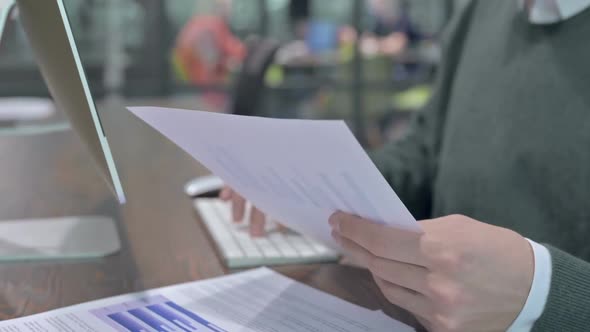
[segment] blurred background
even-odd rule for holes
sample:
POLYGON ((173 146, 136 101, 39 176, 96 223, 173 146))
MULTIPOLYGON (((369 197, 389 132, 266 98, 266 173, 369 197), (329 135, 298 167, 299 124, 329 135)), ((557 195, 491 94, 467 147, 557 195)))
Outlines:
MULTIPOLYGON (((168 105, 209 111, 286 118, 327 119, 345 119, 363 146, 374 147, 402 136, 409 117, 427 101, 440 57, 439 38, 447 22, 466 0, 144 0, 64 0, 72 28, 94 97, 101 103, 110 100, 122 100, 124 104, 168 105)), ((44 100, 49 94, 37 68, 26 38, 18 23, 18 15, 12 15, 0 45, 0 127, 13 122, 1 118, 3 101, 28 100, 44 100)))

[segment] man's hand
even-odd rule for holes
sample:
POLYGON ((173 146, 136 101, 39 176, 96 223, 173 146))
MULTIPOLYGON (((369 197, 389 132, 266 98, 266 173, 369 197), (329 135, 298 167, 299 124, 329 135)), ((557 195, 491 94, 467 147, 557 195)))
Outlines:
POLYGON ((253 206, 251 207, 249 216, 245 216, 246 212, 246 200, 236 192, 229 187, 225 186, 221 191, 219 196, 222 200, 231 202, 233 222, 241 223, 245 218, 249 218, 249 232, 252 237, 259 237, 265 235, 265 224, 266 218, 263 212, 253 206))
POLYGON ((534 270, 534 258, 532 249, 526 239, 511 230, 493 226, 459 215, 455 215, 420 222, 424 232, 420 234, 401 230, 379 224, 348 214, 338 212, 329 217, 334 239, 344 248, 345 252, 364 264, 372 273, 379 287, 389 301, 413 313, 429 331, 505 331, 516 318, 524 306, 532 283, 534 270))

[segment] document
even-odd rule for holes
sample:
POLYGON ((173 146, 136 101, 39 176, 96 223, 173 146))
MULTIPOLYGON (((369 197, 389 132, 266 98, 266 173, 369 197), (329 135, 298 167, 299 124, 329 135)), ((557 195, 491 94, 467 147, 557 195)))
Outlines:
POLYGON ((260 268, 250 271, 208 280, 176 285, 134 294, 129 294, 81 304, 19 319, 0 322, 0 332, 185 332, 196 331, 219 332, 248 332, 252 331, 267 332, 317 332, 394 331, 406 332, 414 329, 379 312, 370 311, 297 282, 266 268, 260 268))
POLYGON ((343 121, 274 119, 155 107, 132 107, 130 111, 186 151, 253 204, 275 219, 297 231, 335 248, 328 222, 330 214, 339 210, 407 230, 421 232, 419 225, 377 169, 343 121))

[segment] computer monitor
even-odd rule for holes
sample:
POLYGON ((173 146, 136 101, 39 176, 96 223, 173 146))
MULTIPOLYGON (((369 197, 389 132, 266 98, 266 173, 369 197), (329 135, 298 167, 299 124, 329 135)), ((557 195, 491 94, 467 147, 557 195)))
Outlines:
MULTIPOLYGON (((108 142, 91 94, 76 45, 63 0, 11 0, 0 15, 0 42, 2 35, 2 31, 12 11, 18 10, 19 18, 30 44, 39 68, 57 107, 65 112, 72 127, 84 143, 109 186, 121 204, 125 202, 125 197, 108 142)), ((71 217, 63 219, 18 221, 0 223, 0 259, 50 258, 100 256, 108 254, 119 249, 119 240, 113 220, 109 218, 96 218, 71 217), (42 239, 31 239, 45 227, 51 228, 54 239, 48 239, 48 234, 42 234, 42 239), (45 243, 45 248, 53 246, 51 250, 29 247, 35 245, 36 240, 45 243), (13 236, 9 239, 1 237, 3 227, 13 236), (22 238, 17 237, 23 232, 22 238)))
POLYGON ((125 197, 106 137, 88 85, 63 2, 62 0, 17 0, 20 20, 28 38, 36 59, 49 90, 57 106, 67 114, 72 126, 87 146, 96 164, 121 203, 125 202, 125 197))

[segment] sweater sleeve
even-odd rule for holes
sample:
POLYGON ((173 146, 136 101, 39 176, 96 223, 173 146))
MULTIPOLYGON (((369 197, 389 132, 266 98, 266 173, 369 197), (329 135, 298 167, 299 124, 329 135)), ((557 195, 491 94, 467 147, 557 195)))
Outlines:
POLYGON ((549 245, 544 244, 548 249, 551 255, 552 265, 552 274, 550 290, 544 312, 534 325, 533 331, 587 331, 590 320, 590 263, 573 256, 549 245))
POLYGON ((431 196, 433 182, 437 167, 437 162, 449 99, 452 89, 454 73, 461 56, 464 38, 467 33, 471 14, 475 5, 472 1, 469 5, 467 5, 449 22, 442 39, 442 59, 434 86, 433 94, 425 108, 417 113, 412 120, 408 133, 401 140, 387 144, 379 150, 371 152, 370 156, 377 167, 416 219, 429 218, 431 213, 431 196))

